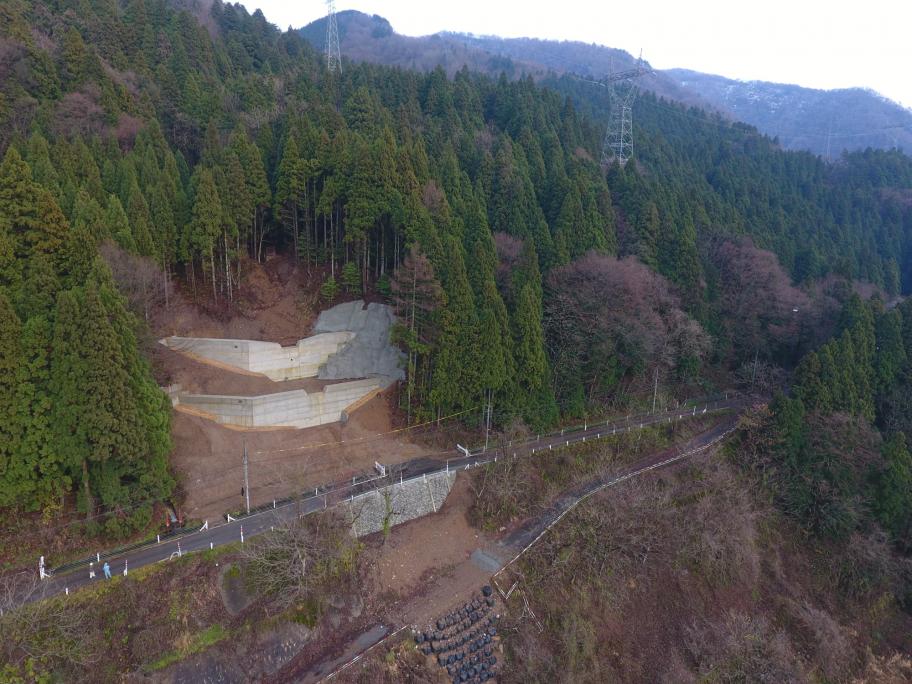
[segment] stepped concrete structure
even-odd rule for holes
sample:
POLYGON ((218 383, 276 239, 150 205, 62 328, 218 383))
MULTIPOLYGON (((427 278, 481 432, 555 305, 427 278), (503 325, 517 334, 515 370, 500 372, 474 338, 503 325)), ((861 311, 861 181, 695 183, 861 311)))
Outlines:
POLYGON ((176 407, 189 409, 189 412, 211 419, 221 424, 249 429, 283 427, 306 428, 347 420, 347 413, 374 396, 382 389, 381 381, 370 378, 325 386, 321 392, 308 392, 303 389, 256 396, 204 395, 180 393, 176 400, 176 407))
POLYGON ((352 533, 358 537, 389 529, 394 526, 438 511, 445 501, 455 481, 457 474, 455 470, 448 472, 439 472, 416 478, 356 496, 342 505, 347 506, 352 522, 352 533))
POLYGON ((257 396, 208 395, 184 393, 178 385, 167 389, 173 405, 181 410, 199 415, 225 425, 248 429, 280 427, 307 428, 346 420, 348 414, 404 375, 401 365, 403 354, 390 343, 390 332, 395 319, 390 306, 358 300, 341 304, 321 313, 315 326, 315 334, 288 347, 266 341, 168 336, 159 343, 199 361, 237 373, 261 375, 277 382, 317 377, 323 380, 353 380, 325 386, 320 392, 296 390, 257 396))
POLYGON ((201 361, 232 370, 263 375, 277 381, 315 377, 326 380, 354 379, 369 377, 380 378, 385 386, 406 376, 402 365, 403 355, 389 340, 395 317, 389 306, 377 303, 367 305, 361 300, 339 304, 321 313, 314 327, 315 335, 298 341, 295 346, 283 347, 277 343, 251 340, 179 337, 174 336, 161 339, 161 344, 201 361))
POLYGON ((321 366, 356 336, 352 331, 335 331, 299 340, 295 346, 285 347, 273 342, 209 338, 168 337, 160 340, 161 344, 201 361, 253 373, 261 374, 273 380, 278 381, 317 377, 321 366))

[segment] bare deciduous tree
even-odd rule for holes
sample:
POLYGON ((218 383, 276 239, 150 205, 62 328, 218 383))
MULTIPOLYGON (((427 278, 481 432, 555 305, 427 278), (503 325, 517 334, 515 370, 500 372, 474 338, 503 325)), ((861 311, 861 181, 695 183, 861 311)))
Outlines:
POLYGON ((150 258, 129 253, 112 242, 108 241, 99 246, 99 252, 109 267, 120 292, 126 298, 131 311, 148 322, 152 310, 165 304, 168 298, 168 278, 164 271, 150 258))
POLYGON ((590 253, 575 262, 550 272, 547 282, 549 293, 545 309, 546 339, 554 366, 558 395, 562 394, 567 378, 579 377, 592 398, 606 382, 606 378, 616 379, 628 373, 639 374, 656 366, 674 370, 683 362, 699 362, 709 350, 710 340, 699 324, 682 311, 666 280, 631 256, 622 260, 602 254, 590 253))
POLYGON ((333 511, 328 511, 298 518, 283 527, 251 539, 243 548, 245 571, 253 588, 266 596, 280 610, 300 602, 320 598, 318 593, 332 586, 333 592, 343 588, 355 577, 359 545, 352 536, 350 524, 343 514, 333 511))
POLYGON ((767 357, 778 349, 797 349, 802 337, 815 329, 816 317, 810 299, 803 291, 793 286, 790 277, 772 252, 757 248, 747 237, 739 241, 726 240, 712 247, 710 257, 718 271, 718 306, 735 354, 744 360, 758 354, 767 357))
POLYGON ((762 616, 756 617, 737 612, 731 612, 721 620, 700 625, 694 625, 688 630, 686 646, 701 672, 718 682, 764 682, 784 684, 806 680, 798 658, 792 648, 787 635, 781 630, 777 630, 762 616))
POLYGON ((474 477, 469 480, 475 503, 471 513, 476 519, 476 523, 481 525, 495 521, 501 521, 517 516, 524 516, 531 513, 531 503, 533 499, 530 495, 533 484, 532 470, 524 459, 503 458, 500 462, 487 465, 474 477))
POLYGON ((32 571, 17 574, 0 576, 0 659, 18 669, 28 659, 64 666, 71 663, 83 666, 99 661, 100 654, 94 646, 97 642, 90 637, 94 627, 87 612, 64 596, 48 597, 48 588, 32 571))

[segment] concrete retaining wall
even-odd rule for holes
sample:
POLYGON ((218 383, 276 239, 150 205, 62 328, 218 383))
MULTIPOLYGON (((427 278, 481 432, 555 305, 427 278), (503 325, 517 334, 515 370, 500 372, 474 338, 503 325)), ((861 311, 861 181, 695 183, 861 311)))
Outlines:
POLYGON ((169 337, 160 340, 161 344, 205 362, 232 370, 261 374, 276 381, 315 377, 328 380, 379 377, 385 386, 404 378, 403 355, 390 341, 391 329, 395 319, 392 309, 385 304, 373 303, 366 306, 362 300, 337 305, 321 313, 314 327, 315 335, 298 341, 295 346, 283 347, 277 343, 251 340, 209 338, 169 337))
POLYGON ((317 376, 322 365, 355 337, 355 333, 346 330, 319 334, 299 341, 295 346, 283 347, 277 343, 249 340, 172 337, 165 338, 159 341, 172 349, 189 354, 199 359, 229 366, 250 372, 262 374, 276 381, 297 379, 317 376))
POLYGON ((392 309, 387 305, 372 302, 366 306, 362 300, 337 305, 321 313, 314 327, 314 332, 323 334, 347 331, 355 334, 350 343, 330 358, 320 369, 318 377, 322 379, 344 379, 366 377, 387 377, 386 383, 404 379, 404 356, 390 341, 390 335, 395 319, 392 309))
POLYGON ((344 505, 348 507, 352 521, 352 532, 359 537, 388 529, 394 526, 438 511, 446 499, 455 481, 456 471, 437 473, 409 480, 357 496, 344 505))
POLYGON ((179 394, 178 405, 187 406, 221 424, 250 428, 265 427, 291 427, 300 428, 311 427, 341 421, 347 408, 381 389, 381 383, 376 379, 370 378, 326 386, 321 393, 309 393, 304 390, 297 390, 250 397, 219 395, 179 394))

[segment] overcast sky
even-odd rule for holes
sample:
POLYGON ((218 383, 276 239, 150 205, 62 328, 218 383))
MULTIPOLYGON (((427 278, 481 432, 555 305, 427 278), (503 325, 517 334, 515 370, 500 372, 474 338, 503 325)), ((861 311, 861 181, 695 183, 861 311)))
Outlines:
MULTIPOLYGON (((416 36, 447 30, 504 36, 578 40, 639 52, 656 68, 682 67, 744 80, 765 80, 825 89, 858 86, 869 87, 912 108, 912 2, 905 0, 770 0, 746 2, 741 0, 634 0, 605 2, 566 0, 551 3, 514 0, 459 0, 444 2, 405 0, 364 0, 352 2, 337 0, 337 10, 354 9, 386 17, 398 33, 416 36)), ((260 7, 268 20, 282 28, 303 26, 325 14, 325 3, 318 0, 240 0, 251 11, 260 7)))

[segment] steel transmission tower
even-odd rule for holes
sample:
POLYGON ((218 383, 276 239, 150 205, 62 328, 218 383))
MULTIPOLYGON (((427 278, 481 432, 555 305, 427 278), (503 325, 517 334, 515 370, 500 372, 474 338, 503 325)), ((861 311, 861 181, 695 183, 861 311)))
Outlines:
POLYGON ((342 65, 337 23, 334 0, 326 0, 327 12, 327 24, 326 43, 325 47, 327 68, 330 73, 337 72, 341 75, 342 65))
POLYGON ((608 88, 610 100, 609 124, 604 138, 601 161, 603 167, 608 166, 616 159, 622 168, 633 154, 632 106, 638 92, 636 79, 653 71, 645 65, 641 55, 634 69, 609 74, 606 78, 591 82, 608 88))

